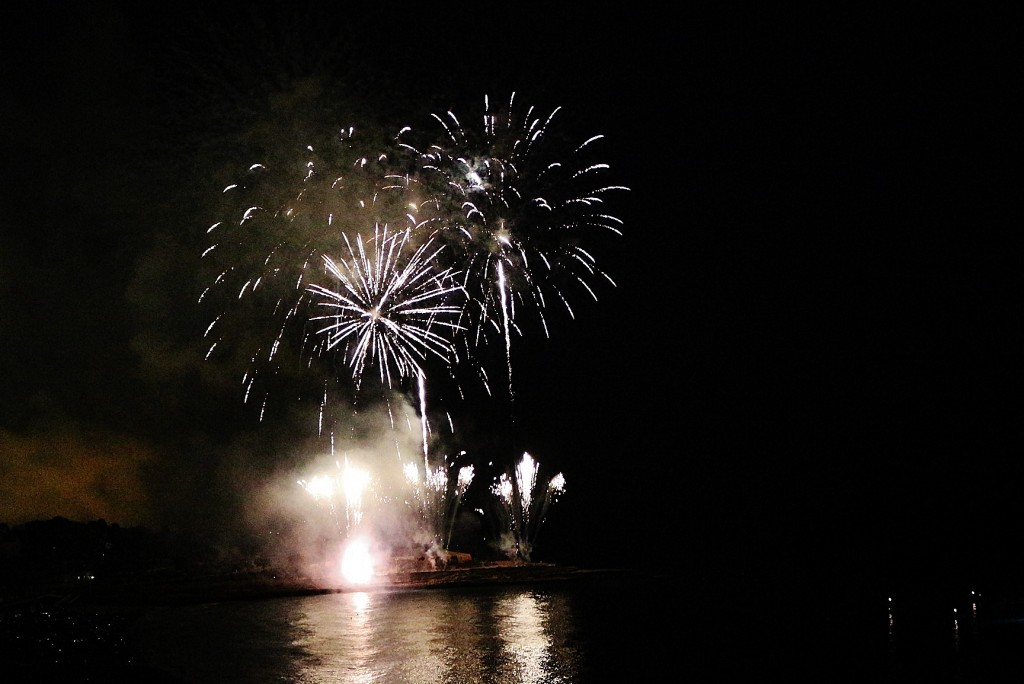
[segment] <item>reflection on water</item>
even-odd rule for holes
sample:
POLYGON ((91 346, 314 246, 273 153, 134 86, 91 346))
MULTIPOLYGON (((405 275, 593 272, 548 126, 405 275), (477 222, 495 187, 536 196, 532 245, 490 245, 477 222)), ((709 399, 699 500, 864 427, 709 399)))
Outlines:
POLYGON ((972 589, 969 594, 962 596, 935 595, 923 600, 897 601, 892 597, 887 598, 887 637, 889 653, 898 655, 901 651, 923 639, 929 639, 932 645, 939 649, 948 646, 951 653, 960 653, 963 648, 973 647, 980 637, 979 628, 978 603, 980 595, 972 589), (930 637, 929 630, 933 633, 930 637))
POLYGON ((151 614, 139 627, 147 663, 187 682, 343 682, 355 684, 383 683, 490 682, 496 684, 534 684, 576 681, 584 647, 576 640, 576 611, 571 593, 554 589, 502 588, 345 593, 162 609, 151 614))
POLYGON ((508 681, 529 684, 553 681, 573 681, 576 654, 571 648, 555 651, 553 643, 553 634, 563 635, 572 630, 572 615, 563 598, 556 596, 539 596, 534 593, 512 595, 499 600, 494 608, 494 619, 500 643, 499 669, 510 674, 508 681))
POLYGON ((306 601, 306 606, 292 606, 288 600, 278 607, 288 611, 290 616, 291 636, 291 643, 302 650, 303 657, 293 662, 296 681, 310 682, 325 681, 344 681, 356 683, 374 682, 371 666, 377 655, 370 627, 373 604, 370 596, 365 591, 333 597, 329 604, 325 598, 322 602, 306 601))

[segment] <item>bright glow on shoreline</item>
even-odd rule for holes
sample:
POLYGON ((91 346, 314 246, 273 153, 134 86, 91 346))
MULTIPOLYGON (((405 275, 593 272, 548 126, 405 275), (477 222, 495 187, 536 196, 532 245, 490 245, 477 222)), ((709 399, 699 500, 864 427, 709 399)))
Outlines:
POLYGON ((373 563, 368 544, 365 540, 360 538, 351 541, 346 547, 343 553, 341 567, 341 576, 345 582, 358 585, 370 583, 374 575, 373 563))

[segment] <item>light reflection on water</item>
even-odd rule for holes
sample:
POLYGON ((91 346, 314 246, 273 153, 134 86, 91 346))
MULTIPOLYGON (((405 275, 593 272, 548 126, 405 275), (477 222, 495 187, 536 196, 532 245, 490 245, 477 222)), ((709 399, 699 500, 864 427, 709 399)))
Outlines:
POLYGON ((385 683, 486 682, 497 684, 534 684, 578 681, 580 663, 585 656, 583 644, 576 638, 577 618, 571 593, 528 588, 495 588, 474 590, 428 590, 397 592, 343 593, 161 609, 150 614, 139 627, 146 662, 185 682, 343 682, 355 684, 385 683))

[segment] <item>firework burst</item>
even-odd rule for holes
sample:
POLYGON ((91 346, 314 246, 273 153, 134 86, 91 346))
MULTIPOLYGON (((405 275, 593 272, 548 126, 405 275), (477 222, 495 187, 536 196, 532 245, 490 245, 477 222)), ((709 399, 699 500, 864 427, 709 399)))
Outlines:
POLYGON ((597 267, 595 258, 580 244, 594 229, 620 234, 621 220, 606 211, 606 197, 629 188, 602 182, 610 165, 592 160, 592 152, 603 136, 594 136, 573 147, 565 160, 557 133, 551 132, 559 108, 542 118, 531 106, 521 117, 514 111, 514 93, 505 109, 494 111, 486 97, 481 128, 465 127, 452 111, 432 117, 441 127, 440 140, 418 141, 411 127, 398 134, 398 164, 406 169, 405 185, 415 193, 418 209, 433 216, 425 221, 453 246, 446 257, 459 264, 465 288, 475 305, 466 309, 471 316, 472 344, 486 340, 485 330, 499 331, 508 355, 511 333, 522 334, 517 322, 517 310, 528 307, 537 313, 545 335, 550 334, 545 314, 552 299, 575 317, 564 284, 575 283, 596 300, 594 280, 604 280, 614 286, 612 279, 597 267))
POLYGON ((390 235, 386 227, 376 226, 369 250, 360 234, 353 240, 342 234, 347 253, 345 259, 337 261, 328 256, 323 257, 328 274, 336 280, 335 288, 312 283, 307 289, 319 298, 317 305, 329 313, 311 316, 310 320, 321 324, 315 333, 324 337, 325 350, 342 349, 358 389, 368 361, 374 361, 383 383, 391 387, 395 376, 402 378, 420 377, 423 373, 422 363, 429 353, 448 364, 451 355, 452 337, 463 328, 455 322, 462 310, 460 305, 451 303, 461 291, 450 269, 438 270, 435 266, 443 247, 435 248, 431 239, 412 249, 410 243, 411 229, 390 235))

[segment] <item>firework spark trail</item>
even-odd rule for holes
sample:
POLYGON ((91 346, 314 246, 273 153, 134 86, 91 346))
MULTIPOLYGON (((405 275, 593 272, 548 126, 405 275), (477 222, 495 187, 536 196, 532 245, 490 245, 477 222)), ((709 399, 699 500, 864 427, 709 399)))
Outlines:
POLYGON ((346 522, 350 530, 358 526, 362 520, 363 510, 363 496, 370 483, 370 476, 369 471, 349 465, 347 458, 342 483, 346 501, 346 522))
POLYGON ((498 283, 502 313, 502 325, 505 348, 506 368, 508 384, 508 389, 510 400, 514 401, 514 394, 512 373, 511 352, 511 345, 509 303, 504 272, 504 263, 498 262, 498 283))
POLYGON ((515 484, 517 485, 520 499, 517 503, 516 511, 518 515, 517 521, 521 523, 521 529, 517 529, 517 538, 528 541, 529 535, 532 502, 537 479, 537 463, 530 454, 524 453, 515 471, 515 484))
POLYGON ((475 473, 475 468, 471 465, 460 467, 458 472, 451 510, 450 520, 447 532, 444 539, 444 548, 447 549, 451 541, 457 514, 465 494, 473 480, 475 473))
POLYGON ((436 327, 449 334, 463 329, 461 325, 447 318, 458 318, 463 308, 450 302, 462 289, 453 279, 451 269, 437 270, 434 263, 443 247, 434 249, 430 240, 418 246, 412 256, 404 257, 405 248, 410 244, 410 229, 390 236, 386 227, 375 226, 372 251, 368 254, 361 235, 357 235, 354 246, 347 235, 342 235, 349 257, 340 262, 324 256, 327 272, 337 280, 337 289, 315 284, 308 285, 308 291, 321 297, 320 306, 330 309, 331 313, 309 317, 311 321, 325 321, 316 333, 325 337, 327 350, 345 346, 347 361, 358 389, 368 360, 374 360, 379 369, 381 381, 389 387, 393 384, 393 372, 403 378, 420 377, 423 373, 422 363, 429 352, 448 364, 453 344, 449 336, 435 331, 436 327))
POLYGON ((540 503, 533 527, 528 539, 531 548, 535 545, 537 536, 541 525, 545 518, 549 507, 565 489, 565 477, 560 471, 549 481, 545 489, 543 497, 540 503))
POLYGON ((428 428, 426 402, 426 398, 425 375, 421 372, 418 377, 418 384, 421 421, 421 432, 423 448, 424 467, 429 468, 428 428))

